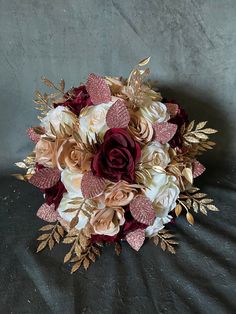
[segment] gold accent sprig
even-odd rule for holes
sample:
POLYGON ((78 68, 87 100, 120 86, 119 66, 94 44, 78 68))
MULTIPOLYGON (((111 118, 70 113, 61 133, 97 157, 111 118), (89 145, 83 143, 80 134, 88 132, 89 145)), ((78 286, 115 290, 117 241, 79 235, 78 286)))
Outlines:
POLYGON ((46 233, 44 233, 37 238, 38 241, 41 241, 37 249, 37 252, 39 252, 43 250, 47 245, 51 251, 55 244, 56 243, 60 243, 61 240, 64 236, 64 230, 62 226, 60 225, 58 221, 54 224, 50 224, 46 225, 39 229, 41 231, 46 231, 46 233))
POLYGON ((176 236, 169 231, 170 230, 163 229, 158 232, 157 235, 151 238, 156 246, 159 245, 163 251, 167 251, 166 250, 173 254, 177 253, 176 252, 174 245, 176 245, 179 243, 174 239, 172 239, 176 236))

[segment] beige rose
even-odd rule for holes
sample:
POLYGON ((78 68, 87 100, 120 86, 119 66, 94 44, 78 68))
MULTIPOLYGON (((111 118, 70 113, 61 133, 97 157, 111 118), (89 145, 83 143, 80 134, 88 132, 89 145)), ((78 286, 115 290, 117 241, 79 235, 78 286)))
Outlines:
POLYGON ((106 206, 109 207, 125 206, 129 204, 137 193, 137 188, 141 188, 141 186, 133 184, 134 185, 129 184, 125 181, 119 181, 118 183, 110 185, 106 190, 104 196, 104 201, 106 206))
POLYGON ((151 141, 154 133, 152 125, 148 120, 141 116, 137 114, 133 114, 132 116, 131 114, 131 120, 130 120, 128 128, 131 134, 133 135, 134 139, 140 143, 145 143, 145 144, 151 141))
POLYGON ((57 162, 58 168, 62 170, 62 169, 66 167, 72 171, 79 172, 84 172, 90 170, 90 165, 92 156, 91 154, 87 152, 83 152, 79 150, 75 140, 73 139, 68 139, 63 142, 58 151, 57 156, 57 162))
POLYGON ((61 143, 61 141, 59 140, 57 140, 54 142, 49 141, 41 137, 39 141, 37 143, 34 150, 35 154, 35 158, 36 162, 46 167, 56 167, 57 163, 56 162, 56 158, 57 150, 61 143))
POLYGON ((95 234, 105 235, 112 236, 116 235, 119 231, 120 230, 120 226, 124 224, 125 220, 124 215, 124 210, 120 207, 116 207, 118 208, 106 208, 98 209, 94 211, 92 217, 91 215, 90 223, 93 228, 95 234))

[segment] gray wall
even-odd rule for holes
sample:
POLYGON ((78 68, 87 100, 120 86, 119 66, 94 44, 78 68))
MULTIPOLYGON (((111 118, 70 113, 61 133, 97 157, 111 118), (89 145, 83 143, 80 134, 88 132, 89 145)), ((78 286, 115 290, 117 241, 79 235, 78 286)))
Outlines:
POLYGON ((34 89, 42 87, 40 77, 44 75, 56 81, 63 77, 69 87, 85 80, 89 72, 111 75, 127 75, 137 61, 147 56, 152 56, 151 66, 153 79, 158 81, 163 94, 180 102, 189 110, 192 118, 209 120, 212 127, 218 128, 220 132, 216 137, 218 145, 214 153, 208 154, 203 159, 211 159, 210 167, 223 171, 227 163, 231 165, 230 172, 234 172, 236 164, 234 154, 236 147, 235 135, 236 131, 236 81, 235 77, 236 67, 236 1, 232 0, 193 1, 187 0, 154 0, 150 1, 138 0, 71 0, 67 1, 59 0, 50 1, 42 0, 0 0, 0 123, 1 145, 0 156, 1 168, 8 169, 12 163, 27 154, 32 146, 25 135, 26 128, 37 123, 36 114, 32 100, 34 89))

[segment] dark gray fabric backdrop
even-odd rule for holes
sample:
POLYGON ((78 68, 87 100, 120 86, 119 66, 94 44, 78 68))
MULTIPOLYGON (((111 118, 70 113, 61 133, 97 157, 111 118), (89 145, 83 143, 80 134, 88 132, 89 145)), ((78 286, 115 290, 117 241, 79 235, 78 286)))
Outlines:
POLYGON ((0 173, 0 204, 1 208, 0 227, 1 232, 0 253, 1 271, 0 290, 1 296, 0 313, 69 313, 235 313, 235 268, 236 216, 235 212, 236 126, 236 2, 232 0, 168 0, 162 1, 124 0, 72 0, 68 1, 0 0, 0 173), (111 75, 127 75, 138 60, 151 55, 152 80, 157 80, 163 95, 177 100, 189 111, 191 118, 198 120, 209 120, 210 125, 221 131, 214 138, 219 142, 214 152, 207 153, 201 161, 208 165, 208 170, 196 183, 213 197, 221 211, 215 214, 210 212, 208 217, 195 216, 196 224, 192 227, 181 217, 174 228, 178 236, 180 243, 176 256, 171 256, 148 243, 137 254, 124 243, 122 256, 116 258, 112 247, 105 248, 101 258, 86 272, 82 270, 71 276, 62 261, 66 249, 62 246, 35 256, 37 230, 43 223, 35 217, 35 212, 42 202, 42 195, 33 187, 10 178, 8 173, 17 172, 12 163, 21 160, 33 147, 25 135, 25 129, 37 122, 32 99, 34 90, 41 87, 40 78, 43 74, 55 82, 63 76, 68 88, 85 80, 89 72, 111 75))

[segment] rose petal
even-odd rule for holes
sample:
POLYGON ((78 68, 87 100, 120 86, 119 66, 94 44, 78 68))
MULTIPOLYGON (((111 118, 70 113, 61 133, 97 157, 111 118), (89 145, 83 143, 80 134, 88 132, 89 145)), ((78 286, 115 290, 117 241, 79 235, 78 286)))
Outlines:
POLYGON ((59 216, 57 211, 55 211, 55 205, 53 204, 49 205, 45 203, 38 209, 37 214, 37 216, 41 219, 48 222, 53 222, 57 221, 58 217, 59 216))
POLYGON ((37 187, 41 189, 45 189, 53 187, 59 180, 61 175, 61 173, 58 169, 54 168, 43 168, 34 174, 29 180, 30 183, 37 187))
POLYGON ((152 205, 152 203, 146 196, 142 195, 138 195, 131 201, 130 206, 130 211, 135 220, 136 220, 141 223, 148 225, 152 225, 155 219, 155 214, 154 209, 152 205))
POLYGON ((35 132, 33 128, 28 128, 27 130, 27 134, 30 139, 34 142, 37 143, 40 139, 41 136, 35 132))
POLYGON ((195 160, 193 163, 193 178, 195 178, 201 175, 206 169, 199 161, 195 160))
POLYGON ((93 104, 97 105, 102 103, 106 103, 110 101, 111 101, 111 93, 109 87, 103 78, 94 74, 95 73, 91 73, 88 78, 87 85, 86 83, 86 88, 88 92, 90 97, 93 104))
POLYGON ((177 104, 171 103, 165 103, 166 107, 167 107, 167 111, 169 114, 171 118, 175 116, 176 116, 176 115, 178 112, 179 106, 177 104))
POLYGON ((143 244, 145 239, 145 231, 142 229, 136 229, 136 230, 131 232, 126 235, 126 239, 129 244, 134 250, 139 251, 139 250, 143 244))
POLYGON ((109 109, 106 115, 106 122, 109 128, 125 128, 128 126, 130 119, 130 117, 129 112, 124 103, 125 102, 119 99, 109 108, 109 109))
POLYGON ((153 125, 153 126, 155 133, 154 140, 164 144, 168 142, 172 139, 175 134, 177 130, 177 125, 175 124, 170 123, 166 122, 161 122, 163 123, 157 123, 153 125))
POLYGON ((93 175, 92 171, 89 171, 83 175, 81 182, 81 190, 84 197, 85 198, 92 198, 99 195, 104 191, 105 185, 105 181, 103 178, 96 176, 93 175))

